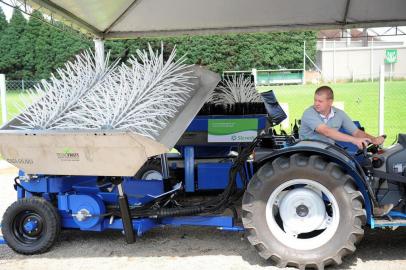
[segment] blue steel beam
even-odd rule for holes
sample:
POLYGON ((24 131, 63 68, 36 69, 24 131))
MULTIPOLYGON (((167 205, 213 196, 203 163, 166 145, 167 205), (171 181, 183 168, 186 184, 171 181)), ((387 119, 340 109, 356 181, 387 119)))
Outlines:
MULTIPOLYGON (((168 217, 160 219, 143 218, 139 219, 132 219, 133 228, 139 236, 159 225, 166 225, 175 227, 186 226, 192 226, 215 227, 220 230, 237 232, 245 230, 239 226, 234 226, 234 219, 230 216, 187 216, 185 217, 168 217)), ((81 228, 85 231, 103 231, 108 229, 115 230, 123 230, 122 220, 119 218, 114 219, 110 224, 109 218, 105 218, 102 223, 91 228, 81 228)), ((76 223, 72 217, 64 216, 62 219, 62 228, 72 228, 81 229, 78 223, 76 223)))
POLYGON ((192 146, 186 146, 184 150, 184 156, 185 176, 185 191, 188 192, 194 192, 195 190, 194 168, 194 147, 192 146))
POLYGON ((227 228, 234 227, 233 222, 233 217, 229 216, 190 216, 186 217, 170 217, 162 218, 160 222, 160 223, 164 225, 179 226, 205 226, 222 227, 227 228))

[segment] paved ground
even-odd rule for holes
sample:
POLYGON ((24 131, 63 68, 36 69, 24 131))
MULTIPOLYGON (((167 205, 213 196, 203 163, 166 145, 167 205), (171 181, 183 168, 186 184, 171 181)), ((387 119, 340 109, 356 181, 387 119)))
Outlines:
MULTIPOLYGON (((174 269, 178 270, 185 269, 209 270, 218 269, 278 269, 261 259, 247 241, 238 233, 224 232, 209 228, 157 228, 138 239, 136 243, 131 245, 126 245, 121 234, 117 232, 96 233, 75 231, 63 231, 59 242, 46 254, 31 256, 18 255, 5 245, 0 246, 0 269, 56 269, 60 270, 67 269, 129 269, 133 270, 142 269, 174 269)), ((385 230, 368 230, 355 255, 345 258, 342 266, 328 269, 393 270, 406 269, 406 229, 399 229, 395 231, 385 230)), ((5 167, 0 161, 0 216, 15 198, 15 194, 12 185, 16 170, 5 167)))

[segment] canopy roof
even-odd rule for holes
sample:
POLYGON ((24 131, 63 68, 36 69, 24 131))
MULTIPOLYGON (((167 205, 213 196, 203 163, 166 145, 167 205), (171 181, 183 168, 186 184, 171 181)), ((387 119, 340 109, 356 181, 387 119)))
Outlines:
POLYGON ((198 34, 234 32, 256 32, 279 31, 298 29, 344 28, 389 26, 406 25, 406 1, 400 0, 277 0, 133 0, 19 0, 19 2, 32 7, 59 19, 63 19, 81 31, 103 39, 126 38, 141 36, 158 36, 188 34, 198 34))

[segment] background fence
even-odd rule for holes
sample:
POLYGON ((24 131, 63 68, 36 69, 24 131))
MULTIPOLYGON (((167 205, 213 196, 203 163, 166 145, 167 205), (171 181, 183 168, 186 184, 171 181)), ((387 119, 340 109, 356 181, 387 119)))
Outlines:
POLYGON ((30 80, 6 80, 6 87, 7 91, 16 92, 23 92, 28 89, 31 88, 33 88, 35 84, 36 84, 40 81, 30 80))
MULTIPOLYGON (((335 105, 348 113, 353 120, 358 120, 365 127, 366 131, 372 134, 378 134, 378 127, 379 117, 378 113, 379 103, 379 80, 373 82, 369 81, 359 82, 350 82, 329 84, 333 89, 335 93, 335 105)), ((406 80, 392 80, 386 78, 385 82, 384 131, 388 136, 385 146, 393 143, 398 133, 406 133, 406 80)), ((260 91, 269 89, 273 89, 280 103, 282 103, 289 117, 288 121, 285 121, 282 128, 289 132, 296 119, 300 119, 302 114, 305 109, 313 104, 313 97, 315 89, 321 84, 307 84, 304 85, 264 86, 258 87, 260 91)), ((18 104, 21 104, 21 95, 28 89, 34 85, 37 81, 6 81, 7 93, 7 99, 8 119, 10 119, 18 113, 18 104)))

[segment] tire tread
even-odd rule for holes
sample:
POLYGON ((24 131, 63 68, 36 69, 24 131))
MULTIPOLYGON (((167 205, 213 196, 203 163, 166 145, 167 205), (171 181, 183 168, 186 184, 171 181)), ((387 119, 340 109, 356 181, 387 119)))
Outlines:
POLYGON ((293 154, 290 158, 282 157, 276 159, 260 168, 257 173, 250 182, 243 199, 242 210, 246 212, 243 216, 243 222, 244 226, 247 230, 247 240, 259 251, 259 255, 266 260, 270 259, 276 262, 278 267, 285 267, 288 265, 292 265, 302 269, 309 267, 321 270, 330 264, 334 264, 338 265, 342 263, 342 257, 355 252, 357 243, 361 240, 364 234, 363 226, 366 222, 366 213, 364 209, 355 206, 364 205, 363 196, 356 188, 352 178, 341 170, 338 165, 332 162, 327 162, 318 155, 306 156, 299 154, 293 154), (361 226, 354 225, 346 243, 330 258, 325 258, 319 261, 314 261, 305 263, 291 259, 289 260, 284 259, 282 255, 273 250, 263 250, 266 246, 260 238, 254 224, 253 219, 254 213, 251 206, 256 194, 251 188, 261 181, 265 181, 267 177, 267 170, 286 170, 293 166, 301 166, 304 164, 311 166, 315 169, 321 171, 326 171, 339 182, 340 180, 345 187, 344 190, 352 201, 353 208, 354 224, 361 224, 361 226))

